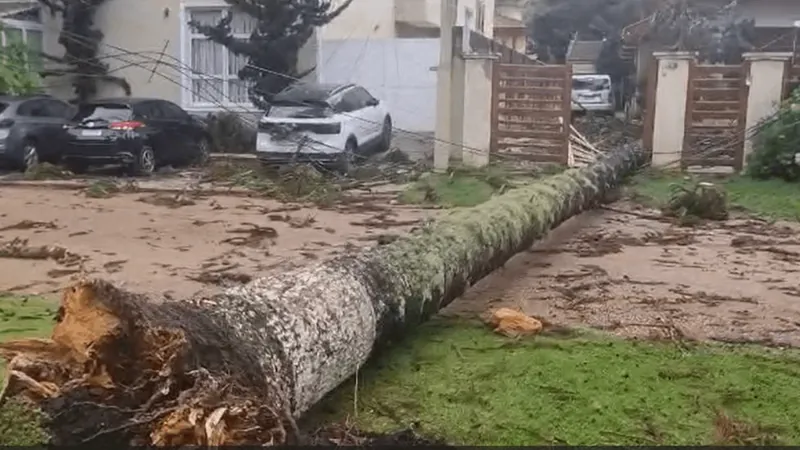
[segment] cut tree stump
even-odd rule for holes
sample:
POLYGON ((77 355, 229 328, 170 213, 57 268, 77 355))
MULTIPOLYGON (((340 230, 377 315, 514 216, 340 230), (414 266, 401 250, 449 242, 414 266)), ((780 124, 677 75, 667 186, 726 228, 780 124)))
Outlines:
POLYGON ((0 354, 8 360, 10 378, 3 396, 35 400, 48 418, 45 426, 54 444, 163 445, 279 444, 296 442, 294 420, 358 370, 377 346, 432 315, 469 287, 568 218, 592 206, 643 163, 644 155, 639 146, 621 149, 587 167, 568 171, 511 191, 473 208, 458 209, 393 242, 228 289, 219 295, 182 301, 160 301, 124 291, 102 280, 82 281, 65 290, 58 322, 51 340, 19 341, 0 345, 0 354))

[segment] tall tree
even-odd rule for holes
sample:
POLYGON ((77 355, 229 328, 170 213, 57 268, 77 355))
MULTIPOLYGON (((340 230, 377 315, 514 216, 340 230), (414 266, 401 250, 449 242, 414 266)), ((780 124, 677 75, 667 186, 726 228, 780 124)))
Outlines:
POLYGON ((42 77, 53 76, 71 76, 77 101, 88 100, 96 94, 98 89, 98 82, 103 81, 111 82, 121 87, 127 95, 131 95, 131 88, 124 78, 108 75, 108 65, 102 62, 99 57, 99 51, 103 36, 103 32, 95 27, 94 22, 96 10, 107 0, 39 0, 41 4, 48 8, 52 15, 59 15, 62 19, 62 28, 59 38, 59 42, 65 49, 64 56, 42 55, 49 60, 64 64, 70 68, 63 70, 50 70, 42 72, 42 77))
POLYGON ((190 26, 213 41, 224 46, 237 56, 245 56, 249 63, 239 71, 239 78, 250 83, 250 100, 257 106, 263 108, 270 97, 284 88, 296 78, 300 78, 308 73, 297 73, 298 52, 312 36, 315 28, 325 25, 338 16, 354 0, 346 0, 338 6, 334 6, 334 0, 224 0, 230 5, 233 12, 243 13, 255 19, 255 25, 249 39, 238 39, 233 35, 231 27, 232 14, 225 15, 217 24, 211 25, 190 21, 190 26))
MULTIPOLYGON (((40 89, 39 79, 38 75, 30 71, 29 58, 30 54, 29 50, 25 44, 18 42, 8 42, 2 49, 0 53, 0 95, 17 95, 35 93, 40 89)), ((0 32, 2 32, 2 24, 0 24, 0 32)))

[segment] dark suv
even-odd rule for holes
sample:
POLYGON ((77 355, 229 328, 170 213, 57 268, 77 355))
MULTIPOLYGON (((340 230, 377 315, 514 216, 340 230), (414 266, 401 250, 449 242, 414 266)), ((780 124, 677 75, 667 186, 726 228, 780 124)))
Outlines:
POLYGON ((203 125, 174 103, 157 99, 112 98, 98 100, 80 105, 73 125, 67 127, 67 143, 64 148, 62 159, 69 169, 77 173, 84 172, 89 165, 122 164, 131 175, 144 175, 152 173, 158 166, 167 165, 178 166, 206 162, 210 147, 210 139, 203 125))
POLYGON ((74 114, 74 109, 70 104, 48 96, 41 95, 37 96, 0 96, 0 159, 3 163, 10 164, 17 169, 26 170, 41 161, 58 162, 63 128, 74 114))

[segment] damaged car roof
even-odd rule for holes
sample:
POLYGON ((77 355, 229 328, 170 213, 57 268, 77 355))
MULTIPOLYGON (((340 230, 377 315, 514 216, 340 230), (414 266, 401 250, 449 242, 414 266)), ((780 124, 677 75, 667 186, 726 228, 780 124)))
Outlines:
POLYGON ((318 103, 325 102, 329 97, 346 88, 353 86, 353 84, 328 84, 306 83, 297 83, 287 88, 273 97, 272 102, 277 103, 318 103))

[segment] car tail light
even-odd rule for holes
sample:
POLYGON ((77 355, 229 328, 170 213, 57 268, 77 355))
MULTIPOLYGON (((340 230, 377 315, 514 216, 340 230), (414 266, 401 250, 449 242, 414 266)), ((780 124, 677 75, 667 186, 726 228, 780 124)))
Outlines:
POLYGON ((145 124, 141 122, 137 121, 120 121, 118 122, 112 122, 109 126, 110 129, 115 130, 132 130, 140 128, 145 126, 145 124))
POLYGON ((2 119, 4 120, 0 120, 0 128, 11 128, 14 124, 14 120, 10 119, 2 119))

